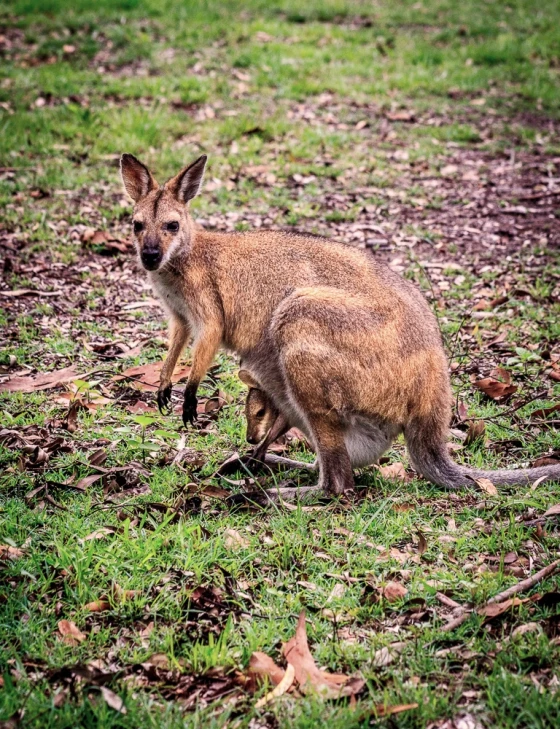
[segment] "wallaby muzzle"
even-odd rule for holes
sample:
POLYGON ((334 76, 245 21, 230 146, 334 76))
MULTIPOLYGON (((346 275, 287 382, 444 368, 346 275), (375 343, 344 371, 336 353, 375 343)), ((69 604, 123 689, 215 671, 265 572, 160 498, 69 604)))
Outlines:
POLYGON ((160 264, 163 257, 163 252, 158 241, 149 240, 145 242, 140 255, 142 263, 145 269, 149 271, 156 270, 160 264))

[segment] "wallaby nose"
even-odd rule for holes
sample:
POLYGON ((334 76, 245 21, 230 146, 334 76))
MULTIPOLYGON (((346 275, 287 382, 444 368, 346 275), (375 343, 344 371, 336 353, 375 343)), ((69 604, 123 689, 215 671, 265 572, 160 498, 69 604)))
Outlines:
POLYGON ((141 258, 143 266, 148 270, 156 270, 162 259, 162 252, 159 244, 154 244, 156 245, 144 246, 141 253, 141 258))
POLYGON ((247 434, 246 439, 249 444, 257 444, 258 442, 257 438, 249 434, 247 434))

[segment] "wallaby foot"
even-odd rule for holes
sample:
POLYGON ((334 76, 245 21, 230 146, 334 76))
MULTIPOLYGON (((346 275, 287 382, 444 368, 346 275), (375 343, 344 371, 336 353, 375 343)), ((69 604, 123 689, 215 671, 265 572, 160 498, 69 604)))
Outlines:
POLYGON ((189 423, 193 426, 197 418, 197 398, 195 393, 188 386, 185 390, 183 406, 182 417, 183 423, 185 427, 188 427, 189 423))
POLYGON ((167 415, 171 414, 172 410, 171 403, 172 385, 170 384, 160 388, 157 393, 157 401, 159 412, 163 415, 167 415))

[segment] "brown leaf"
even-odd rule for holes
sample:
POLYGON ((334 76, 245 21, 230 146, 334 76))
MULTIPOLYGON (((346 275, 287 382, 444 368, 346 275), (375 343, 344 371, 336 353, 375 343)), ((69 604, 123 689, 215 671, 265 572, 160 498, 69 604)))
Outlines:
POLYGON ((493 496, 497 496, 498 492, 495 485, 492 482, 492 481, 486 478, 481 478, 475 480, 478 486, 486 493, 493 496))
MULTIPOLYGON (((159 385, 160 375, 163 364, 162 362, 158 362, 129 368, 113 378, 114 381, 119 381, 128 378, 134 378, 127 381, 130 385, 142 391, 147 391, 152 392, 157 391, 159 385)), ((191 367, 186 365, 176 368, 172 378, 174 383, 186 378, 190 372, 191 367)))
POLYGON ((383 589, 382 593, 384 598, 389 602, 394 602, 402 598, 408 594, 407 589, 400 583, 391 581, 387 583, 383 589))
POLYGON ((499 616, 513 607, 519 606, 526 602, 531 600, 532 598, 521 599, 514 597, 499 603, 492 603, 485 605, 477 610, 477 613, 485 618, 485 622, 499 616))
POLYGON ((421 531, 418 531, 418 554, 422 555, 423 554, 427 551, 428 546, 427 541, 424 535, 421 531))
POLYGON ((536 468, 537 467, 552 465, 556 465, 560 464, 560 460, 558 458, 547 456, 542 457, 538 458, 533 462, 532 466, 536 468))
POLYGON ((0 544, 0 560, 15 559, 20 558, 24 556, 24 551, 16 547, 10 546, 11 545, 0 544))
POLYGON ((76 432, 78 428, 78 424, 77 419, 79 410, 84 408, 84 407, 80 399, 75 399, 70 405, 68 412, 62 426, 66 429, 71 433, 76 432))
POLYGON ((473 383, 475 387, 492 399, 496 400, 500 400, 510 396, 518 390, 517 386, 502 382, 492 377, 487 377, 473 383))
POLYGON ((390 706, 392 705, 377 704, 375 708, 376 713, 379 717, 392 715, 413 709, 418 708, 418 703, 413 703, 409 704, 397 705, 390 706))
POLYGON ((125 409, 129 412, 133 414, 157 413, 157 408, 149 406, 148 404, 140 400, 138 400, 131 404, 132 405, 127 405, 125 409))
POLYGON ((58 622, 58 629, 60 634, 63 638, 64 642, 71 646, 75 646, 86 639, 86 635, 81 632, 73 622, 66 620, 62 620, 58 622))
POLYGON ((543 516, 547 517, 548 516, 560 515, 560 504, 556 504, 548 509, 544 514, 543 516))
POLYGON ((89 460, 89 464, 92 466, 101 466, 107 460, 108 454, 106 450, 102 448, 100 448, 90 455, 89 460))
POLYGON ((531 413, 531 417, 544 418, 551 414, 555 412, 560 411, 560 402, 550 407, 536 410, 531 413))
POLYGON ((61 384, 67 383, 77 379, 83 379, 88 373, 84 374, 80 374, 73 365, 57 371, 37 375, 33 377, 29 376, 15 376, 6 380, 0 384, 0 392, 22 392, 26 393, 53 388, 61 384))
POLYGON ((285 671, 281 667, 277 666, 273 659, 263 652, 255 651, 251 656, 249 663, 249 671, 253 674, 262 677, 267 677, 274 685, 278 685, 284 677, 285 671))
POLYGON ((465 421, 468 417, 468 409, 466 405, 462 402, 458 402, 458 414, 459 418, 461 421, 465 421))
POLYGON ((75 485, 74 483, 73 488, 80 490, 85 490, 91 485, 102 478, 104 474, 92 474, 80 479, 75 485))
POLYGON ((94 540, 101 539, 107 536, 115 533, 115 528, 111 527, 101 527, 83 538, 79 538, 78 541, 81 545, 88 541, 94 540))
POLYGON ((105 686, 101 686, 100 689, 103 698, 109 707, 122 714, 126 714, 127 712, 123 699, 116 694, 111 690, 105 686))
POLYGON ((295 636, 283 645, 283 653, 288 663, 293 664, 295 671, 295 677, 300 689, 303 693, 316 692, 326 698, 338 698, 344 696, 353 696, 360 692, 365 684, 364 680, 358 677, 353 678, 342 674, 331 674, 318 668, 309 650, 306 633, 305 614, 303 610, 300 614, 295 636))
POLYGON ((468 421, 468 429, 466 437, 464 442, 467 446, 471 444, 480 438, 484 436, 485 430, 485 424, 483 420, 468 421))
POLYGON ((415 115, 413 111, 409 110, 400 110, 392 112, 386 112, 386 118, 391 121, 396 121, 411 122, 415 120, 415 115))
POLYGON ((112 609, 109 601, 105 599, 99 599, 88 603, 83 607, 90 612, 101 612, 106 611, 112 609))
POLYGON ((378 470, 379 474, 384 478, 392 480, 409 481, 410 479, 406 472, 403 463, 398 462, 385 466, 379 467, 378 470))
POLYGON ((512 384, 511 383, 511 373, 503 367, 499 366, 495 368, 490 372, 490 377, 498 379, 508 385, 512 384))
POLYGON ((244 537, 235 529, 227 529, 224 534, 224 546, 229 550, 235 550, 241 548, 245 548, 249 546, 249 541, 244 537))

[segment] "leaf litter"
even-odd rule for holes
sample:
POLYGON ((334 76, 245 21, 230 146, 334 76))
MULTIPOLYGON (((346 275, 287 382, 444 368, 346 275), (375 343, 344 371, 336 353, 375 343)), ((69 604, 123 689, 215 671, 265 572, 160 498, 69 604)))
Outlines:
MULTIPOLYGON (((298 621, 295 635, 283 645, 282 653, 287 663, 293 667, 294 675, 293 682, 301 694, 314 693, 326 699, 338 699, 344 697, 356 696, 364 689, 365 681, 359 676, 349 676, 342 674, 335 674, 319 669, 309 649, 306 631, 305 619, 305 612, 301 611, 298 621)), ((250 670, 260 676, 266 676, 276 685, 280 685, 284 679, 286 671, 277 666, 273 660, 265 654, 258 652, 251 657, 250 670)))

